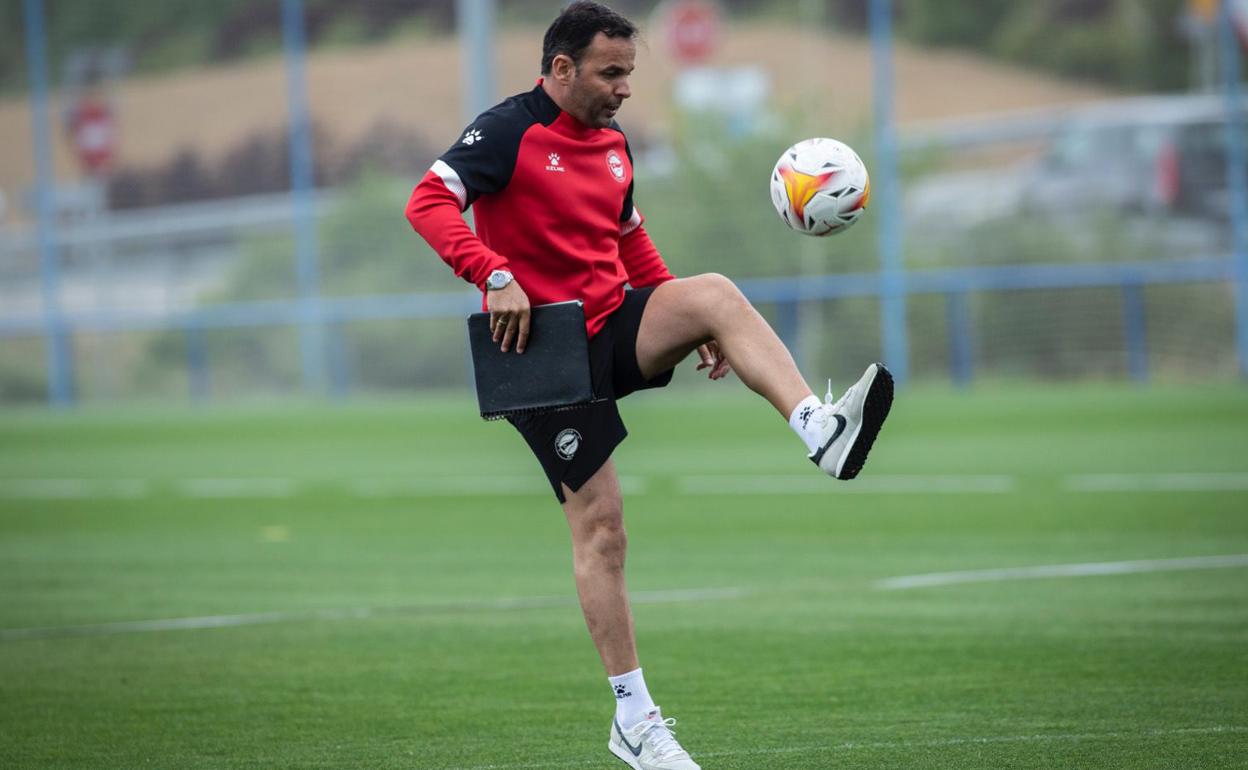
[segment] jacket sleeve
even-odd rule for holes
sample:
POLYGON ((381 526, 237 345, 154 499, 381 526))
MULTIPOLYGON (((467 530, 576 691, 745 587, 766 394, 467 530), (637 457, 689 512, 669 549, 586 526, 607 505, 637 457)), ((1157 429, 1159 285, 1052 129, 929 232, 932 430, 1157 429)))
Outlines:
POLYGON ((462 218, 462 198, 448 187, 442 176, 432 168, 415 188, 407 204, 406 215, 412 227, 454 271, 456 275, 482 288, 486 279, 494 269, 509 269, 506 258, 487 247, 462 218))
MULTIPOLYGON (((649 236, 643 227, 644 218, 634 205, 634 182, 630 179, 620 216, 619 256, 628 276, 629 284, 635 288, 650 287, 674 279, 649 236)), ((631 166, 633 157, 629 143, 625 138, 625 150, 631 166)), ((618 124, 612 125, 619 130, 618 124)))
POLYGON ((645 229, 639 223, 621 237, 619 243, 619 256, 626 270, 630 284, 635 288, 641 288, 655 286, 674 278, 645 229))

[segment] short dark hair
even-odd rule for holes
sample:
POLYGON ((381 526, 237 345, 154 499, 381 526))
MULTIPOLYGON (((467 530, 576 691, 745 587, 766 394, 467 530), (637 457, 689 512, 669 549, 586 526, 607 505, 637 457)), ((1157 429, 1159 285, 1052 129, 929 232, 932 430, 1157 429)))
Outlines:
POLYGON ((560 54, 568 55, 579 68, 581 59, 597 33, 601 32, 610 38, 634 38, 638 33, 637 27, 625 17, 598 3, 587 0, 579 0, 566 7, 547 29, 544 37, 541 75, 550 75, 553 59, 560 54))

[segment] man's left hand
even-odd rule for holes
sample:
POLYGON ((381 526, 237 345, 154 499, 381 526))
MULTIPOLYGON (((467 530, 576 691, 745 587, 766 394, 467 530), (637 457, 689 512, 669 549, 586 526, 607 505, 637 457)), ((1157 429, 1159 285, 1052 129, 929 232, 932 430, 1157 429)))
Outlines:
POLYGON ((697 367, 698 372, 703 369, 710 368, 708 375, 709 379, 714 380, 720 379, 727 375, 731 370, 730 364, 720 349, 719 345, 715 340, 696 348, 701 362, 697 367))

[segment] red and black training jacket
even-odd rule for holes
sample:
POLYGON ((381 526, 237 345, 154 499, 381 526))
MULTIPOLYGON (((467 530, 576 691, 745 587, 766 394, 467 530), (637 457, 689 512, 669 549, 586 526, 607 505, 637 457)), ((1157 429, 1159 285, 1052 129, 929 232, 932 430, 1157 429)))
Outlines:
POLYGON ((479 116, 448 151, 437 160, 414 190, 405 212, 411 225, 458 275, 484 290, 484 281, 494 269, 508 269, 534 305, 578 299, 584 301, 588 335, 593 336, 623 300, 624 286, 649 287, 673 278, 642 225, 643 218, 633 205, 633 161, 628 143, 617 123, 602 129, 588 127, 558 107, 539 83, 532 91, 514 96, 479 116), (470 205, 474 207, 475 235, 461 216, 470 205))

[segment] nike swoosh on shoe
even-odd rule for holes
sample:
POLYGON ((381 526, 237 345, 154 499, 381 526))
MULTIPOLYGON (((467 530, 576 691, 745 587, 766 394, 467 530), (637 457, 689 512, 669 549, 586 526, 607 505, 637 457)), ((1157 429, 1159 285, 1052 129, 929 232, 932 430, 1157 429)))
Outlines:
POLYGON ((831 437, 810 459, 817 465, 819 465, 823 457, 832 444, 836 441, 846 428, 847 422, 845 417, 839 414, 834 416, 838 423, 838 427, 831 437))
POLYGON ((620 727, 618 721, 614 721, 616 730, 620 737, 621 741, 625 746, 635 757, 639 757, 642 750, 642 746, 640 743, 635 747, 628 742, 623 731, 620 727))

